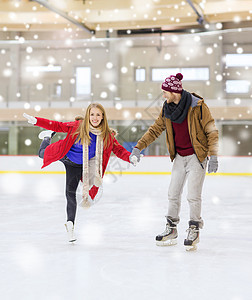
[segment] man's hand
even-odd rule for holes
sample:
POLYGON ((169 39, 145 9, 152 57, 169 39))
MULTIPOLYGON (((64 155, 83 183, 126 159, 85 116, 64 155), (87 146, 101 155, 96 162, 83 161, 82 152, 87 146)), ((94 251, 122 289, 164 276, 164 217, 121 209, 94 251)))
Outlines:
POLYGON ((210 156, 210 159, 208 165, 208 173, 212 173, 212 172, 216 173, 218 168, 218 163, 217 156, 213 155, 214 156, 210 156))

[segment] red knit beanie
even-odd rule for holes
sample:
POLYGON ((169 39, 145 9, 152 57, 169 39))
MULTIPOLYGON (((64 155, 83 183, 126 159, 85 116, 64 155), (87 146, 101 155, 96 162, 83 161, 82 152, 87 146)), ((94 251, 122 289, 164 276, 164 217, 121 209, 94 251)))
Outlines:
POLYGON ((176 76, 172 75, 166 78, 164 82, 162 84, 162 90, 169 91, 167 92, 180 93, 181 95, 182 91, 182 84, 181 80, 183 79, 183 75, 181 73, 177 73, 176 76))

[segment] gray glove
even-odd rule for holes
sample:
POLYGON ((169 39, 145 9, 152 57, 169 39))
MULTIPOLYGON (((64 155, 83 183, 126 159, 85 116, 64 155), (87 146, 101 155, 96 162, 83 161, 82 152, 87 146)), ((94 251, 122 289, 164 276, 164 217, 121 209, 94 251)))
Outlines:
POLYGON ((132 152, 129 158, 130 162, 134 165, 135 165, 137 164, 135 163, 140 161, 140 150, 137 148, 133 148, 132 152))
POLYGON ((216 173, 218 168, 218 163, 217 156, 213 155, 209 157, 211 158, 210 159, 208 165, 208 173, 212 173, 212 172, 216 173))

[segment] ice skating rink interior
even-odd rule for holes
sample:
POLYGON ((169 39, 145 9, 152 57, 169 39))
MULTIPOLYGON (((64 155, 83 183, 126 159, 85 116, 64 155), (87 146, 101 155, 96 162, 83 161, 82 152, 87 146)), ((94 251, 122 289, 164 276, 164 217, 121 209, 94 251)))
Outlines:
MULTIPOLYGON (((252 0, 122 0, 118 1, 42 0, 0 1, 0 250, 0 300, 252 300, 252 129, 252 25, 252 0), (166 76, 183 73, 183 89, 201 95, 209 108, 219 130, 219 168, 217 174, 206 176, 203 191, 202 215, 205 225, 200 232, 200 242, 196 252, 186 252, 183 245, 189 218, 186 186, 182 196, 181 221, 178 227, 178 244, 170 247, 157 247, 154 237, 164 231, 168 206, 168 190, 172 165, 168 156, 164 133, 148 147, 140 164, 136 168, 112 156, 103 183, 103 195, 99 202, 89 209, 78 208, 75 229, 77 240, 73 245, 68 242, 65 227, 66 218, 65 181, 64 167, 59 161, 41 170, 42 161, 36 156, 40 143, 38 135, 42 129, 27 123, 23 113, 52 120, 67 122, 84 113, 89 103, 98 102, 105 107, 110 126, 118 131, 118 141, 130 150, 159 116, 164 101, 160 87, 166 76)), ((63 133, 57 133, 53 141, 64 139, 63 133)), ((78 191, 78 200, 82 197, 78 191)))
MULTIPOLYGON (((167 191, 171 175, 132 175, 128 174, 106 175, 103 186, 103 195, 100 201, 88 210, 78 207, 76 226, 77 243, 72 244, 68 243, 64 226, 65 218, 65 200, 64 196, 65 174, 12 172, 19 167, 16 157, 6 157, 4 161, 8 161, 9 171, 0 173, 1 195, 0 207, 1 215, 1 245, 0 249, 1 271, 1 299, 7 300, 26 299, 24 300, 107 299, 137 300, 142 299, 204 299, 243 300, 251 299, 252 257, 252 245, 251 192, 252 176, 219 175, 206 176, 203 194, 203 218, 206 224, 200 235, 200 241, 197 252, 186 252, 183 243, 186 233, 188 217, 188 208, 185 188, 182 198, 181 221, 178 227, 179 235, 177 246, 159 247, 155 245, 155 235, 164 230, 167 207, 167 191)), ((35 160, 34 170, 41 162, 37 157, 30 157, 30 167, 35 160)), ((162 164, 169 169, 170 163, 168 157, 162 157, 162 164)), ((158 164, 158 158, 153 157, 147 166, 158 164)), ((63 170, 63 166, 56 162, 58 170, 63 170)), ((145 165, 148 158, 144 157, 141 164, 145 165)), ((137 171, 131 167, 127 171, 137 171)))

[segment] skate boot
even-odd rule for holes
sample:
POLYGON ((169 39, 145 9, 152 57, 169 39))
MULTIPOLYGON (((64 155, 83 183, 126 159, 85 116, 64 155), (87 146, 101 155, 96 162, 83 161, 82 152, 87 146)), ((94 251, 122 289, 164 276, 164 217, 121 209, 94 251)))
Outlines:
POLYGON ((40 140, 41 139, 43 140, 45 138, 51 138, 57 133, 51 130, 43 130, 45 131, 41 131, 38 136, 40 140))
POLYGON ((176 245, 177 243, 177 238, 178 236, 177 231, 177 227, 168 217, 165 231, 159 235, 156 236, 156 245, 159 246, 167 246, 176 245))
POLYGON ((195 221, 189 221, 189 228, 187 229, 188 235, 186 239, 184 241, 184 245, 187 251, 192 251, 197 250, 197 243, 199 243, 199 223, 195 221))
POLYGON ((67 223, 65 225, 68 235, 68 241, 71 242, 75 242, 77 240, 74 235, 74 226, 72 221, 67 221, 67 223))

